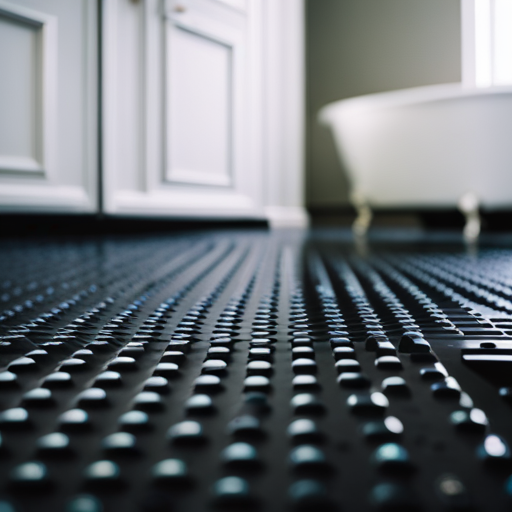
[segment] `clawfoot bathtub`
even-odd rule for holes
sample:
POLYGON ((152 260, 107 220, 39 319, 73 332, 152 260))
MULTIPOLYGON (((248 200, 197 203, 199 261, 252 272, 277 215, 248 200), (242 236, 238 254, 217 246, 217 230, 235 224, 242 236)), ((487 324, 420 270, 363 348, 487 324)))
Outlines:
POLYGON ((370 225, 372 207, 436 208, 458 206, 466 217, 465 237, 469 239, 478 237, 480 226, 478 211, 480 207, 490 210, 512 205, 512 87, 496 87, 484 89, 468 89, 459 84, 445 84, 369 95, 334 102, 324 107, 319 114, 320 121, 331 127, 339 155, 348 173, 353 203, 359 214, 354 225, 355 233, 363 234, 370 225))

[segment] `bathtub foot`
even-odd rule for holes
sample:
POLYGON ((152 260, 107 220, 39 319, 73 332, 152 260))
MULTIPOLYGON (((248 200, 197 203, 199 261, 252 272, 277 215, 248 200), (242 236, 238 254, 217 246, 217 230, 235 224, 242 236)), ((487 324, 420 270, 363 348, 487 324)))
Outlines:
POLYGON ((465 217, 466 221, 463 231, 463 235, 466 243, 471 244, 475 243, 478 239, 481 228, 481 220, 479 212, 479 204, 478 197, 472 192, 468 192, 459 199, 458 208, 465 217))
POLYGON ((353 192, 351 195, 351 202, 356 210, 357 215, 352 225, 352 231, 356 237, 365 237, 370 226, 373 217, 373 213, 369 205, 365 199, 361 194, 357 192, 353 192))

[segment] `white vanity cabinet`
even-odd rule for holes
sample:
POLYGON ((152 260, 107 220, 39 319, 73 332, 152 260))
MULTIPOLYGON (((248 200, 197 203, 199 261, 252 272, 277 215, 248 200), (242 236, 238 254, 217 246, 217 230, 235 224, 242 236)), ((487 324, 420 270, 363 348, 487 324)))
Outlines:
POLYGON ((97 73, 98 69, 97 48, 97 3, 90 0, 0 0, 0 212, 97 212, 97 73))
POLYGON ((0 0, 0 212, 105 213, 112 216, 185 218, 268 219, 279 225, 304 225, 306 219, 302 199, 304 79, 303 74, 303 0, 0 0))
POLYGON ((103 148, 104 208, 107 213, 132 215, 197 217, 201 216, 263 218, 262 185, 262 119, 263 97, 261 64, 262 0, 103 0, 103 148))

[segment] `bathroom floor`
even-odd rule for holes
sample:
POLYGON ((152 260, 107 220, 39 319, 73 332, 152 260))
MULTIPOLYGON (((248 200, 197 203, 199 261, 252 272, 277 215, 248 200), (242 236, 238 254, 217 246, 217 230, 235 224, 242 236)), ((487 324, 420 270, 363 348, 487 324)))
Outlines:
POLYGON ((349 231, 329 228, 310 231, 224 231, 131 236, 4 240, 0 255, 0 511, 105 511, 310 510, 314 511, 417 510, 510 510, 512 499, 512 371, 512 245, 506 235, 487 240, 480 249, 461 246, 459 234, 426 234, 411 228, 375 231, 369 240, 354 244, 349 231))

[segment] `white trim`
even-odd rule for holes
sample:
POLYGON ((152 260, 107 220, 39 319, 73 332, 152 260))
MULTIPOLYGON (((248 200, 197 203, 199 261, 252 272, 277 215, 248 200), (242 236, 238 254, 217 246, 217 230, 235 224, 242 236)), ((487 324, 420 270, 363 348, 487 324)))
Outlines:
POLYGON ((115 209, 108 213, 146 215, 154 216, 168 213, 170 202, 172 206, 172 216, 181 216, 202 217, 206 216, 231 217, 239 215, 248 218, 261 217, 254 214, 256 206, 252 198, 238 194, 228 193, 222 194, 205 192, 201 194, 195 191, 176 191, 160 190, 152 193, 150 198, 138 192, 128 191, 117 191, 115 209))
POLYGON ((106 212, 113 212, 115 208, 115 180, 117 171, 116 158, 117 136, 116 107, 117 75, 116 71, 117 37, 117 20, 116 16, 118 0, 102 0, 101 4, 102 14, 102 24, 101 28, 102 38, 102 53, 101 57, 102 79, 101 87, 102 101, 102 155, 103 207, 106 212))
POLYGON ((0 189, 0 211, 46 211, 44 212, 61 211, 80 212, 91 211, 91 200, 85 189, 80 187, 64 186, 50 186, 26 184, 14 184, 2 183, 0 189))
POLYGON ((187 169, 178 169, 174 168, 169 173, 169 178, 167 181, 175 183, 193 184, 202 185, 211 185, 229 187, 232 183, 232 172, 229 176, 223 175, 216 175, 203 171, 187 169))
POLYGON ((57 107, 56 103, 57 95, 57 17, 0 0, 0 16, 6 17, 34 28, 38 29, 40 72, 38 94, 36 105, 36 119, 35 123, 36 145, 36 154, 34 158, 24 157, 18 159, 18 165, 13 168, 14 159, 18 158, 8 155, 0 155, 0 171, 32 172, 36 171, 43 173, 44 177, 48 179, 55 175, 56 153, 57 107), (24 158, 26 165, 21 165, 24 158))
POLYGON ((265 209, 266 216, 272 228, 308 228, 310 221, 309 216, 306 209, 304 207, 282 206, 267 206, 265 209))
POLYGON ((153 66, 150 36, 151 26, 151 10, 152 5, 148 2, 143 2, 142 7, 141 26, 142 30, 141 47, 142 63, 143 71, 139 76, 141 93, 140 104, 140 114, 142 122, 141 133, 141 160, 140 164, 141 170, 141 177, 139 181, 144 191, 149 191, 151 187, 150 171, 151 167, 150 148, 152 134, 151 129, 152 120, 151 115, 151 109, 152 105, 155 100, 149 89, 147 78, 151 72, 153 66))
POLYGON ((304 201, 304 123, 305 111, 304 30, 304 0, 263 0, 264 14, 264 86, 265 96, 264 113, 265 203, 271 222, 282 222, 286 219, 290 219, 290 225, 304 224, 304 214, 275 213, 284 212, 303 211, 304 201))
POLYGON ((18 156, 0 155, 0 171, 5 172, 19 172, 26 173, 24 172, 35 173, 33 172, 41 173, 44 171, 40 163, 34 158, 23 156, 18 156))
POLYGON ((97 212, 99 207, 99 187, 98 126, 99 121, 98 116, 99 105, 98 100, 98 77, 100 63, 98 59, 98 39, 99 23, 97 2, 91 2, 87 0, 82 0, 82 17, 84 25, 83 57, 84 89, 84 99, 82 104, 83 148, 82 167, 84 192, 88 195, 88 203, 85 209, 91 212, 97 212))

